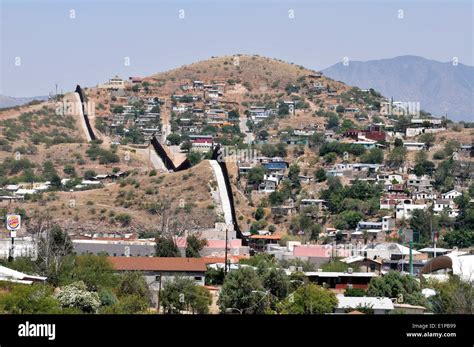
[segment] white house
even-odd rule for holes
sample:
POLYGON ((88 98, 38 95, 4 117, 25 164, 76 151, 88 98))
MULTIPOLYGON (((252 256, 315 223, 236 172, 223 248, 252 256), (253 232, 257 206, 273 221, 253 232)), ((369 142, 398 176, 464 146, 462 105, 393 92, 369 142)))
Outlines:
POLYGON ((426 146, 425 143, 417 142, 404 142, 403 145, 407 150, 414 150, 419 151, 425 149, 426 146))
POLYGON ((446 210, 448 213, 449 217, 456 218, 459 214, 457 209, 456 209, 454 204, 452 200, 444 199, 436 199, 433 205, 433 211, 435 215, 439 215, 442 212, 446 210))
POLYGON ((437 194, 433 192, 428 190, 422 189, 422 190, 415 192, 412 194, 413 199, 418 200, 422 199, 425 200, 434 200, 437 198, 437 194))
POLYGON ((449 191, 440 195, 442 199, 453 200, 458 197, 462 195, 462 193, 456 190, 451 190, 449 191))
POLYGON ((396 219, 400 220, 401 219, 408 219, 412 217, 412 214, 414 210, 423 210, 427 209, 427 205, 425 204, 407 204, 403 203, 396 206, 396 219))

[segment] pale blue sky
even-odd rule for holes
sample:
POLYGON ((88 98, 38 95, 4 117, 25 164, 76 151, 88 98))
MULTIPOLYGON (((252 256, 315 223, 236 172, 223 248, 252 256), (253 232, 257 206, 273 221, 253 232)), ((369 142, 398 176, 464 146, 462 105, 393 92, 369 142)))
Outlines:
POLYGON ((281 59, 315 69, 322 69, 340 61, 346 56, 351 60, 369 60, 411 54, 445 62, 457 56, 462 64, 473 65, 473 3, 469 0, 344 1, 232 0, 211 1, 193 0, 180 1, 122 0, 83 1, 49 0, 45 1, 1 0, 1 65, 0 94, 15 96, 27 96, 44 95, 53 90, 56 82, 65 91, 73 89, 76 84, 95 85, 116 74, 123 77, 148 75, 214 56, 238 53, 257 54, 281 59), (130 57, 131 66, 124 66, 124 57, 130 57), (70 19, 68 12, 75 9, 76 19, 70 19), (289 9, 294 10, 294 19, 287 18, 289 9), (15 66, 15 57, 21 57, 21 66, 15 66), (185 11, 185 19, 178 18, 181 8, 185 11), (399 9, 404 11, 404 19, 397 18, 399 9))

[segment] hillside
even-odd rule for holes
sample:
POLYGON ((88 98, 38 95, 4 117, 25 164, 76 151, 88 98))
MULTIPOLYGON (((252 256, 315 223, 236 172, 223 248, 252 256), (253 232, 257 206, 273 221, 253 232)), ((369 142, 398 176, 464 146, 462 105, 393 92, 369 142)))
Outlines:
POLYGON ((451 62, 444 63, 415 56, 401 56, 389 59, 374 60, 363 62, 351 60, 348 66, 338 63, 324 70, 324 74, 332 78, 360 88, 374 88, 387 97, 392 97, 397 101, 420 102, 421 108, 438 116, 448 115, 451 119, 470 121, 474 120, 474 67, 461 64, 455 65, 451 62))

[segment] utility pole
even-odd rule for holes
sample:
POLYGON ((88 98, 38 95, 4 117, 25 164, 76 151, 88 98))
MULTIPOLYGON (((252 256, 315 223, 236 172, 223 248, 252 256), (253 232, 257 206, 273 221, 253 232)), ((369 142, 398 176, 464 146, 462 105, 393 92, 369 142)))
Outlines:
POLYGON ((225 231, 225 257, 224 272, 224 276, 225 278, 227 274, 228 260, 228 228, 226 228, 225 231))
POLYGON ((413 275, 413 261, 412 256, 413 240, 413 236, 411 242, 410 240, 409 249, 409 263, 410 275, 413 275))

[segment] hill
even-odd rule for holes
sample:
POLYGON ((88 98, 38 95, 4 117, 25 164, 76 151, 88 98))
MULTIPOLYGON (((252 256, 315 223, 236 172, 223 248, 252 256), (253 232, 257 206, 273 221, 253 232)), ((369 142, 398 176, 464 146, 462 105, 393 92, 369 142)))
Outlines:
POLYGON ((372 60, 364 62, 358 61, 350 61, 348 66, 338 63, 324 70, 324 74, 332 78, 360 88, 374 88, 387 97, 392 97, 396 100, 416 102, 420 102, 421 108, 438 116, 446 115, 455 120, 473 121, 474 117, 474 67, 462 64, 454 65, 450 62, 444 63, 415 56, 400 56, 389 59, 372 60))

